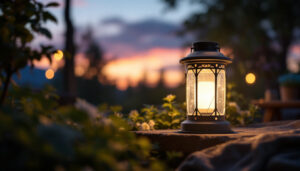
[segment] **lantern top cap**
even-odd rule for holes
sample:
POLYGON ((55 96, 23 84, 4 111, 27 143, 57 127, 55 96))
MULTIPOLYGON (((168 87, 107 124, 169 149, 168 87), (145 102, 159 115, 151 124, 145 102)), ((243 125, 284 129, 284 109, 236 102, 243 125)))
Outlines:
POLYGON ((194 42, 193 45, 192 49, 195 51, 218 51, 220 50, 219 45, 218 43, 214 42, 194 42))
POLYGON ((232 62, 232 59, 223 55, 224 54, 220 53, 220 48, 218 43, 214 42, 195 42, 192 47, 191 49, 191 53, 185 57, 180 60, 180 63, 184 64, 189 63, 217 63, 228 64, 232 62))

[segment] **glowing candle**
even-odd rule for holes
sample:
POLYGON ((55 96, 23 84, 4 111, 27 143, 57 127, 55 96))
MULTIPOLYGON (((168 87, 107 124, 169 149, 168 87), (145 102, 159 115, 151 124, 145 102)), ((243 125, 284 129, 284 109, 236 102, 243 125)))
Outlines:
POLYGON ((215 107, 215 82, 213 81, 198 81, 198 106, 197 106, 200 113, 205 114, 209 114, 213 112, 215 107))

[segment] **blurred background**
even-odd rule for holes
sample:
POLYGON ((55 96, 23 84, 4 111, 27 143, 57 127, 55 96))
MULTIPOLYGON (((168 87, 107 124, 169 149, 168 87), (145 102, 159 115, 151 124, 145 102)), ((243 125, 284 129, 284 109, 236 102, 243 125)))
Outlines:
MULTIPOLYGON (((234 59, 233 63, 227 67, 227 82, 228 92, 232 98, 241 99, 247 104, 252 99, 268 98, 279 99, 280 95, 279 91, 280 83, 277 78, 292 73, 297 74, 300 70, 300 56, 299 1, 294 0, 282 1, 267 0, 263 1, 255 0, 251 1, 191 0, 182 1, 176 0, 149 0, 145 1, 135 0, 59 0, 60 7, 49 9, 58 20, 58 24, 52 23, 45 25, 52 33, 51 41, 37 34, 31 46, 38 47, 41 43, 54 45, 58 51, 51 56, 52 63, 46 57, 34 62, 35 68, 26 67, 20 71, 21 77, 14 76, 14 81, 21 85, 42 89, 47 84, 51 84, 56 88, 61 96, 74 96, 82 98, 93 104, 99 104, 106 103, 114 105, 122 105, 125 112, 134 109, 139 109, 145 104, 160 104, 162 98, 168 94, 176 94, 178 102, 185 102, 185 89, 184 70, 178 60, 188 54, 193 41, 215 41, 220 44, 222 53, 234 59)), ((300 81, 296 79, 293 83, 297 85, 300 81)), ((39 1, 43 3, 50 3, 48 0, 39 1)))

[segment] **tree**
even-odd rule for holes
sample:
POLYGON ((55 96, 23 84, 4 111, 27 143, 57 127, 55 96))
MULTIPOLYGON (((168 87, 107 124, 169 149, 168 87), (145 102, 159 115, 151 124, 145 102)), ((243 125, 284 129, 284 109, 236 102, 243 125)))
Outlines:
MULTIPOLYGON (((300 14, 300 1, 294 0, 247 0, 241 1, 219 0, 193 0, 192 2, 199 5, 202 9, 190 15, 184 22, 184 28, 182 33, 195 33, 197 40, 213 40, 221 43, 221 45, 233 49, 234 65, 230 66, 235 70, 234 76, 237 82, 242 79, 246 71, 251 69, 261 73, 260 76, 264 75, 266 79, 269 87, 275 84, 270 80, 276 80, 277 75, 286 71, 286 55, 289 47, 295 39, 295 33, 298 28, 299 31, 300 22, 299 18, 300 14)), ((179 1, 177 0, 163 0, 170 7, 176 7, 179 1)))
POLYGON ((76 93, 76 84, 74 72, 74 58, 75 52, 74 33, 74 27, 70 16, 71 8, 71 0, 65 0, 65 6, 64 15, 66 27, 66 32, 65 37, 66 35, 65 44, 65 50, 66 54, 64 72, 64 90, 67 94, 68 95, 75 95, 76 93))
POLYGON ((20 69, 28 65, 28 61, 33 68, 33 60, 40 60, 43 56, 47 56, 50 61, 51 61, 52 46, 45 46, 41 45, 39 50, 33 48, 30 45, 34 38, 34 34, 40 34, 45 36, 50 39, 51 38, 51 34, 47 28, 42 25, 48 21, 57 22, 56 18, 46 9, 52 7, 58 6, 58 4, 53 2, 44 5, 41 3, 34 0, 6 0, 0 2, 0 34, 1 32, 0 41, 0 47, 1 51, 0 60, 0 78, 1 86, 2 90, 0 98, 0 106, 4 103, 13 74, 17 73, 20 69))
POLYGON ((103 51, 100 45, 94 38, 94 36, 93 31, 91 27, 87 27, 86 32, 83 34, 82 39, 86 47, 84 52, 85 52, 86 57, 89 59, 90 63, 90 65, 86 73, 85 77, 89 79, 91 79, 95 76, 98 78, 96 79, 104 77, 102 74, 102 67, 104 66, 103 55, 103 51), (97 72, 93 72, 93 70, 95 71, 97 72))

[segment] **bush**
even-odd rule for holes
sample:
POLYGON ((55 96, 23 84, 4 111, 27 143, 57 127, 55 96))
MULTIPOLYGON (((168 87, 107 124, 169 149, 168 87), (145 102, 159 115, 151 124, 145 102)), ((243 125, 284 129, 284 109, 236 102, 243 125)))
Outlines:
POLYGON ((163 99, 164 103, 161 106, 157 107, 153 105, 145 105, 145 107, 141 109, 140 113, 136 110, 132 110, 128 115, 128 120, 129 122, 132 126, 134 130, 144 130, 165 129, 178 129, 180 128, 180 124, 185 118, 185 105, 183 104, 176 103, 175 100, 176 96, 174 95, 169 95, 164 98, 163 99))
MULTIPOLYGON (((133 110, 127 115, 127 119, 133 130, 144 130, 167 129, 180 129, 180 125, 182 121, 186 119, 186 104, 176 103, 175 98, 177 97, 174 95, 169 95, 162 99, 164 102, 161 106, 147 105, 139 111, 137 110, 133 110)), ((247 125, 253 123, 261 117, 257 107, 248 103, 250 102, 241 94, 233 90, 233 85, 228 85, 229 90, 227 94, 226 113, 225 115, 227 120, 233 125, 247 125)))
POLYGON ((41 92, 33 93, 28 89, 22 89, 14 86, 8 104, 2 107, 0 114, 0 131, 1 135, 0 144, 0 157, 2 162, 1 168, 5 170, 52 170, 56 169, 71 170, 81 170, 85 169, 100 170, 163 170, 165 169, 161 163, 153 159, 150 160, 150 154, 151 146, 147 139, 141 138, 136 138, 134 134, 128 131, 130 127, 125 120, 115 115, 107 118, 99 114, 91 118, 90 114, 83 110, 78 109, 72 106, 59 106, 56 102, 57 97, 50 86, 41 92))
POLYGON ((227 121, 228 121, 233 125, 238 126, 236 125, 243 126, 256 122, 259 119, 261 118, 261 114, 256 106, 252 105, 249 101, 249 100, 244 97, 244 95, 234 90, 235 85, 233 84, 228 84, 227 89, 228 89, 227 93, 226 108, 226 112, 225 116, 227 121))
POLYGON ((52 38, 51 32, 44 26, 48 21, 53 22, 57 22, 56 18, 50 13, 49 8, 58 6, 58 4, 54 2, 50 2, 46 5, 35 0, 7 0, 3 1, 0 1, 0 34, 1 32, 0 41, 0 47, 1 51, 0 60, 0 80, 1 86, 0 105, 2 105, 5 101, 12 77, 14 74, 19 72, 19 70, 25 67, 29 64, 34 68, 34 60, 40 60, 44 55, 51 61, 51 55, 54 51, 52 46, 46 45, 40 45, 38 49, 33 47, 29 45, 34 41, 35 35, 41 35, 45 36, 50 39, 52 38))

